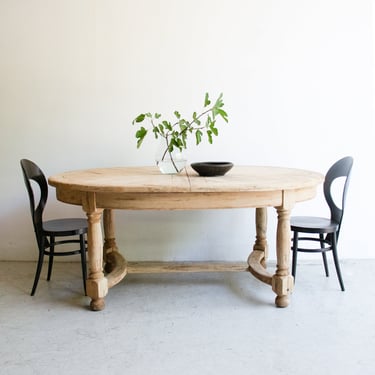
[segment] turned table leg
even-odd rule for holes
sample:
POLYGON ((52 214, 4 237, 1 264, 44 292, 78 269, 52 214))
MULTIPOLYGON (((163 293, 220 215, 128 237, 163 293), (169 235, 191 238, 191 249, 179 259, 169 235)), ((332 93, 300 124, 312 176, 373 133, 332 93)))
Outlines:
POLYGON ((112 287, 118 283, 124 278, 127 273, 127 263, 124 257, 120 254, 115 238, 115 232, 114 213, 112 209, 104 209, 103 216, 104 238, 104 243, 103 250, 104 256, 106 277, 108 289, 112 287))
POLYGON ((118 249, 115 238, 115 230, 114 217, 114 213, 112 209, 104 209, 103 216, 104 240, 104 245, 103 249, 105 265, 105 271, 108 273, 112 272, 115 266, 111 260, 114 258, 110 255, 115 252, 118 253, 118 249))
POLYGON ((256 208, 256 239, 254 244, 253 249, 248 258, 247 262, 249 267, 248 269, 251 274, 261 281, 267 284, 272 285, 272 274, 266 270, 266 263, 268 255, 267 232, 267 210, 266 206, 261 208, 256 208))
POLYGON ((293 278, 290 274, 289 266, 290 246, 290 209, 283 207, 277 207, 278 221, 277 228, 276 249, 277 261, 276 272, 272 279, 272 289, 277 295, 275 301, 276 307, 287 307, 289 303, 289 295, 292 291, 293 287, 293 278))
POLYGON ((267 232, 267 208, 265 207, 263 208, 256 208, 256 238, 255 243, 253 247, 253 251, 262 251, 264 255, 261 261, 261 265, 266 269, 266 263, 268 256, 267 232))
POLYGON ((92 298, 90 305, 91 310, 96 311, 103 310, 105 306, 104 298, 108 292, 108 287, 107 280, 104 276, 103 269, 103 240, 101 226, 101 217, 103 209, 96 209, 95 193, 87 193, 85 203, 84 201, 83 208, 87 214, 88 222, 88 231, 87 235, 89 274, 86 284, 87 288, 87 295, 92 298))

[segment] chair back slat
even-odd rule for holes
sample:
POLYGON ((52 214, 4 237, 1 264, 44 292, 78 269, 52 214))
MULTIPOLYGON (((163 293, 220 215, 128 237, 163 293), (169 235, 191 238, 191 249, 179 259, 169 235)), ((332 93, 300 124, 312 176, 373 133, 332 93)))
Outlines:
POLYGON ((43 229, 43 214, 46 204, 48 197, 48 186, 47 181, 43 173, 39 167, 33 162, 27 159, 23 159, 20 161, 24 179, 28 194, 30 203, 30 208, 34 229, 37 239, 39 245, 40 245, 43 237, 42 233, 43 229), (31 181, 35 181, 40 190, 37 195, 32 185, 31 181), (38 202, 35 201, 36 197, 39 197, 38 202))
POLYGON ((346 199, 350 178, 350 176, 353 164, 353 157, 348 156, 339 160, 331 166, 326 174, 324 184, 323 186, 324 190, 324 194, 325 198, 330 210, 331 215, 331 219, 338 224, 338 229, 336 233, 338 239, 339 234, 344 213, 346 199), (341 193, 340 197, 341 201, 341 207, 338 206, 332 193, 332 186, 335 180, 344 176, 344 182, 341 193))

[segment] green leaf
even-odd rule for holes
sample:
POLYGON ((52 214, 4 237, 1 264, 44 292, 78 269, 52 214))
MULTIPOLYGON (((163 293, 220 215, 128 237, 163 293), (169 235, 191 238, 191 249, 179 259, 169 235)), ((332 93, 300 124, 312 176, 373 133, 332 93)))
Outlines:
POLYGON ((178 138, 171 138, 169 146, 169 151, 171 152, 175 149, 173 148, 178 148, 181 152, 182 150, 183 144, 181 140, 178 138))
POLYGON ((209 99, 209 94, 207 93, 205 94, 204 107, 205 107, 209 106, 211 103, 211 101, 209 99))
POLYGON ((141 145, 144 139, 147 134, 147 129, 146 129, 142 126, 136 133, 137 143, 137 147, 138 149, 141 145))
POLYGON ((147 133, 147 129, 146 129, 142 126, 136 133, 136 138, 144 138, 147 133))
POLYGON ((182 134, 186 133, 187 127, 185 124, 180 124, 180 133, 182 134))
POLYGON ((186 141, 187 137, 187 136, 186 132, 182 134, 181 139, 183 147, 184 148, 186 149, 187 145, 186 141))
POLYGON ((201 130, 200 132, 199 128, 195 133, 196 141, 196 145, 197 145, 201 142, 202 138, 202 134, 203 134, 201 130))
POLYGON ((200 121, 196 112, 194 112, 192 118, 193 116, 193 122, 199 126, 201 125, 201 121, 200 121))
POLYGON ((208 141, 211 145, 213 142, 212 136, 212 132, 211 130, 207 130, 208 141))
POLYGON ((224 121, 227 122, 228 122, 228 116, 226 112, 222 109, 218 108, 214 108, 213 112, 214 112, 215 115, 217 115, 221 116, 224 121))
POLYGON ((159 119, 161 116, 161 114, 157 113, 155 113, 154 117, 156 118, 154 119, 159 119))
POLYGON ((180 149, 181 150, 184 144, 181 138, 176 138, 176 142, 178 146, 180 149))
POLYGON ((162 123, 167 130, 172 131, 173 129, 171 123, 165 120, 163 121, 162 122, 162 123))
POLYGON ((210 127, 210 129, 215 136, 219 135, 218 134, 218 130, 214 125, 213 123, 210 127))
POLYGON ((209 128, 210 127, 212 123, 214 123, 215 120, 212 119, 211 116, 208 115, 206 121, 206 125, 205 123, 206 128, 209 128))
POLYGON ((180 113, 177 111, 175 111, 174 114, 178 120, 179 118, 180 120, 181 116, 180 113))
POLYGON ((141 114, 139 115, 134 119, 132 123, 135 124, 135 123, 139 123, 143 121, 144 121, 145 117, 145 114, 141 114))
POLYGON ((221 93, 217 99, 215 103, 214 107, 220 108, 224 106, 224 103, 222 99, 223 98, 223 94, 221 93))
POLYGON ((173 142, 173 138, 168 145, 168 150, 169 152, 173 152, 174 147, 173 142))
POLYGON ((155 138, 158 139, 158 137, 160 133, 160 131, 158 127, 153 127, 153 130, 155 138))

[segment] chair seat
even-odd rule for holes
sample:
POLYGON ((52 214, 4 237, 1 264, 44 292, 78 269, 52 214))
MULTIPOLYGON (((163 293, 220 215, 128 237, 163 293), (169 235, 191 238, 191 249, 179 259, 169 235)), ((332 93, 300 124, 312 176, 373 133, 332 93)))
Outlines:
POLYGON ((295 216, 290 218, 291 228, 292 231, 310 233, 332 233, 337 231, 339 224, 329 219, 321 217, 307 216, 295 216))
POLYGON ((50 220, 43 222, 43 230, 46 235, 59 236, 67 236, 87 233, 87 220, 79 218, 65 218, 61 219, 50 220))

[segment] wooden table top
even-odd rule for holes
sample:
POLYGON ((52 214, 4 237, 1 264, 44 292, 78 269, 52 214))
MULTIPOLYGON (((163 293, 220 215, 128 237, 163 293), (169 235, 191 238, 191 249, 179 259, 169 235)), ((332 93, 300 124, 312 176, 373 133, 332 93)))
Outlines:
POLYGON ((52 176, 48 180, 50 185, 60 189, 85 192, 138 193, 180 193, 187 192, 191 193, 230 192, 250 192, 258 191, 262 192, 310 188, 315 187, 324 180, 324 176, 320 173, 306 170, 290 168, 265 166, 234 166, 226 175, 214 177, 201 177, 189 167, 179 174, 169 175, 161 174, 157 167, 123 167, 101 168, 71 171, 52 176))

